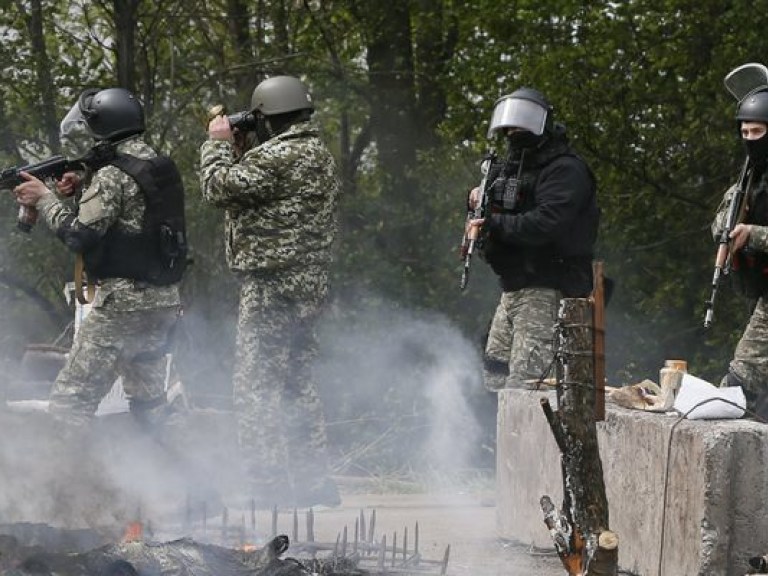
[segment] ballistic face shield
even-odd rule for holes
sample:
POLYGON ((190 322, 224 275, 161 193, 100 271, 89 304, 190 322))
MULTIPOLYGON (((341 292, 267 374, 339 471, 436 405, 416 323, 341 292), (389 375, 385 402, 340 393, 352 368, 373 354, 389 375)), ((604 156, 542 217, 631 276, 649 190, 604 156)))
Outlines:
MULTIPOLYGON (((736 117, 737 129, 740 135, 743 122, 758 122, 768 125, 768 67, 758 63, 747 63, 736 68, 727 74, 724 80, 725 87, 738 101, 736 117)), ((760 139, 743 139, 748 156, 754 165, 764 169, 768 160, 768 135, 763 135, 760 139)))
POLYGON ((89 129, 86 121, 82 114, 80 107, 80 102, 76 102, 71 108, 65 116, 60 125, 60 137, 64 154, 67 158, 76 158, 85 155, 96 143, 89 129))
POLYGON ((740 102, 750 95, 757 92, 763 91, 768 89, 768 68, 762 64, 756 63, 747 63, 736 68, 727 74, 724 80, 725 87, 728 91, 736 100, 740 102))

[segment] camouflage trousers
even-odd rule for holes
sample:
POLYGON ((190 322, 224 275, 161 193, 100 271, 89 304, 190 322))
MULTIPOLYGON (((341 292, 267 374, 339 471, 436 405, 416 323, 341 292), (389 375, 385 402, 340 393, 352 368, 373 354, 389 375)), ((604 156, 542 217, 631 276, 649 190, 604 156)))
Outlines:
POLYGON ((115 311, 106 306, 93 308, 80 326, 64 366, 57 377, 49 398, 49 411, 57 420, 76 425, 85 424, 94 416, 100 402, 109 391, 119 376, 122 380, 122 386, 134 412, 156 409, 165 405, 166 352, 170 333, 178 318, 178 306, 153 309, 129 311, 115 311))
POLYGON ((553 330, 556 322, 559 303, 561 296, 558 290, 543 288, 526 288, 517 291, 503 292, 491 323, 484 354, 484 382, 487 389, 495 391, 504 388, 531 388, 525 381, 542 378, 553 361, 553 330))
POLYGON ((730 381, 727 375, 723 380, 722 385, 738 384, 743 387, 747 400, 747 407, 751 410, 758 412, 762 417, 768 419, 768 303, 764 297, 760 297, 745 330, 735 350, 734 355, 730 363, 729 370, 736 378, 730 381))
POLYGON ((248 277, 242 280, 240 294, 236 358, 233 380, 234 407, 237 419, 238 439, 250 481, 257 497, 277 497, 277 492, 290 491, 294 494, 313 490, 327 480, 327 442, 324 413, 312 372, 313 364, 317 354, 315 327, 327 295, 327 275, 322 269, 310 267, 269 277, 248 277))

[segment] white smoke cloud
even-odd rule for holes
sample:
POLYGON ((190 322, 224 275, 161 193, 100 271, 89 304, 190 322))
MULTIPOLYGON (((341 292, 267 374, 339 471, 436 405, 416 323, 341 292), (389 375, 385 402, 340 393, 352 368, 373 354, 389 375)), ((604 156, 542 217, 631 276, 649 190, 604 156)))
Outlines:
POLYGON ((478 458, 481 444, 482 427, 475 409, 478 399, 487 394, 482 387, 482 374, 479 351, 442 315, 401 309, 388 305, 380 304, 348 313, 342 318, 331 318, 321 335, 324 351, 319 378, 331 430, 336 426, 344 426, 353 412, 361 418, 356 427, 348 426, 344 436, 370 437, 371 444, 379 440, 378 451, 367 461, 362 454, 363 465, 349 467, 351 473, 365 471, 385 457, 392 467, 406 460, 411 471, 418 473, 433 472, 448 477, 471 468, 478 458), (396 444, 389 453, 384 445, 388 442, 396 444))
MULTIPOLYGON (((328 417, 330 439, 341 439, 350 445, 330 447, 336 464, 347 458, 342 474, 387 473, 432 474, 442 479, 458 477, 476 464, 482 444, 483 425, 477 413, 477 402, 488 394, 482 389, 480 357, 475 347, 443 316, 379 305, 366 307, 359 304, 352 313, 330 315, 320 329, 321 354, 317 374, 328 417), (352 449, 366 447, 356 454, 352 449)), ((187 426, 172 427, 152 436, 140 431, 127 413, 98 418, 87 432, 65 438, 45 412, 0 411, 0 522, 43 522, 70 528, 120 526, 139 518, 181 525, 186 513, 199 519, 204 501, 208 517, 220 514, 224 503, 247 499, 231 413, 214 410, 197 410, 187 426)))

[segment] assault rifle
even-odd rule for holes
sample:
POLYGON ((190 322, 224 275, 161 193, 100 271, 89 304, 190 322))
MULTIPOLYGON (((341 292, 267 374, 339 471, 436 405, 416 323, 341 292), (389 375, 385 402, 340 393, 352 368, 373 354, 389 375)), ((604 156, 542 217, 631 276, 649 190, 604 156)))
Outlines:
MULTIPOLYGON (((51 157, 38 163, 12 167, 0 171, 0 190, 5 189, 10 190, 25 181, 21 176, 21 172, 25 172, 41 180, 51 178, 60 179, 66 172, 82 170, 88 167, 96 169, 106 164, 115 154, 115 144, 105 141, 96 145, 85 155, 76 159, 69 159, 60 155, 51 157)), ((36 210, 32 207, 22 205, 19 210, 18 227, 25 232, 30 232, 36 218, 36 210)))
POLYGON ((727 209, 724 225, 719 237, 718 246, 716 254, 714 272, 712 281, 710 298, 706 303, 706 310, 704 324, 705 328, 709 328, 712 324, 714 303, 719 286, 723 277, 730 273, 732 259, 731 240, 730 235, 736 225, 743 220, 747 206, 746 199, 752 172, 749 158, 747 158, 742 169, 739 179, 732 192, 727 209))
POLYGON ((478 200, 474 209, 469 209, 466 217, 464 235, 462 241, 460 255, 463 260, 463 268, 460 285, 461 291, 465 290, 468 283, 471 260, 479 234, 479 227, 475 226, 470 226, 469 222, 474 219, 480 219, 485 217, 488 199, 486 188, 490 169, 496 158, 495 151, 490 151, 481 164, 481 173, 483 174, 479 188, 478 200))

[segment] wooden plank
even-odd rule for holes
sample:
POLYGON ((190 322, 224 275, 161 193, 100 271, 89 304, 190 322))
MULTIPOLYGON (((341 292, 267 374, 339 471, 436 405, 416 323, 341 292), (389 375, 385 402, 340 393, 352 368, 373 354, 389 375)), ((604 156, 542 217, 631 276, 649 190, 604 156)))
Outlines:
POLYGON ((605 421, 605 322, 604 317, 605 301, 603 261, 595 261, 593 265, 594 288, 591 299, 592 305, 592 328, 594 361, 593 366, 593 381, 595 385, 595 421, 605 421))

